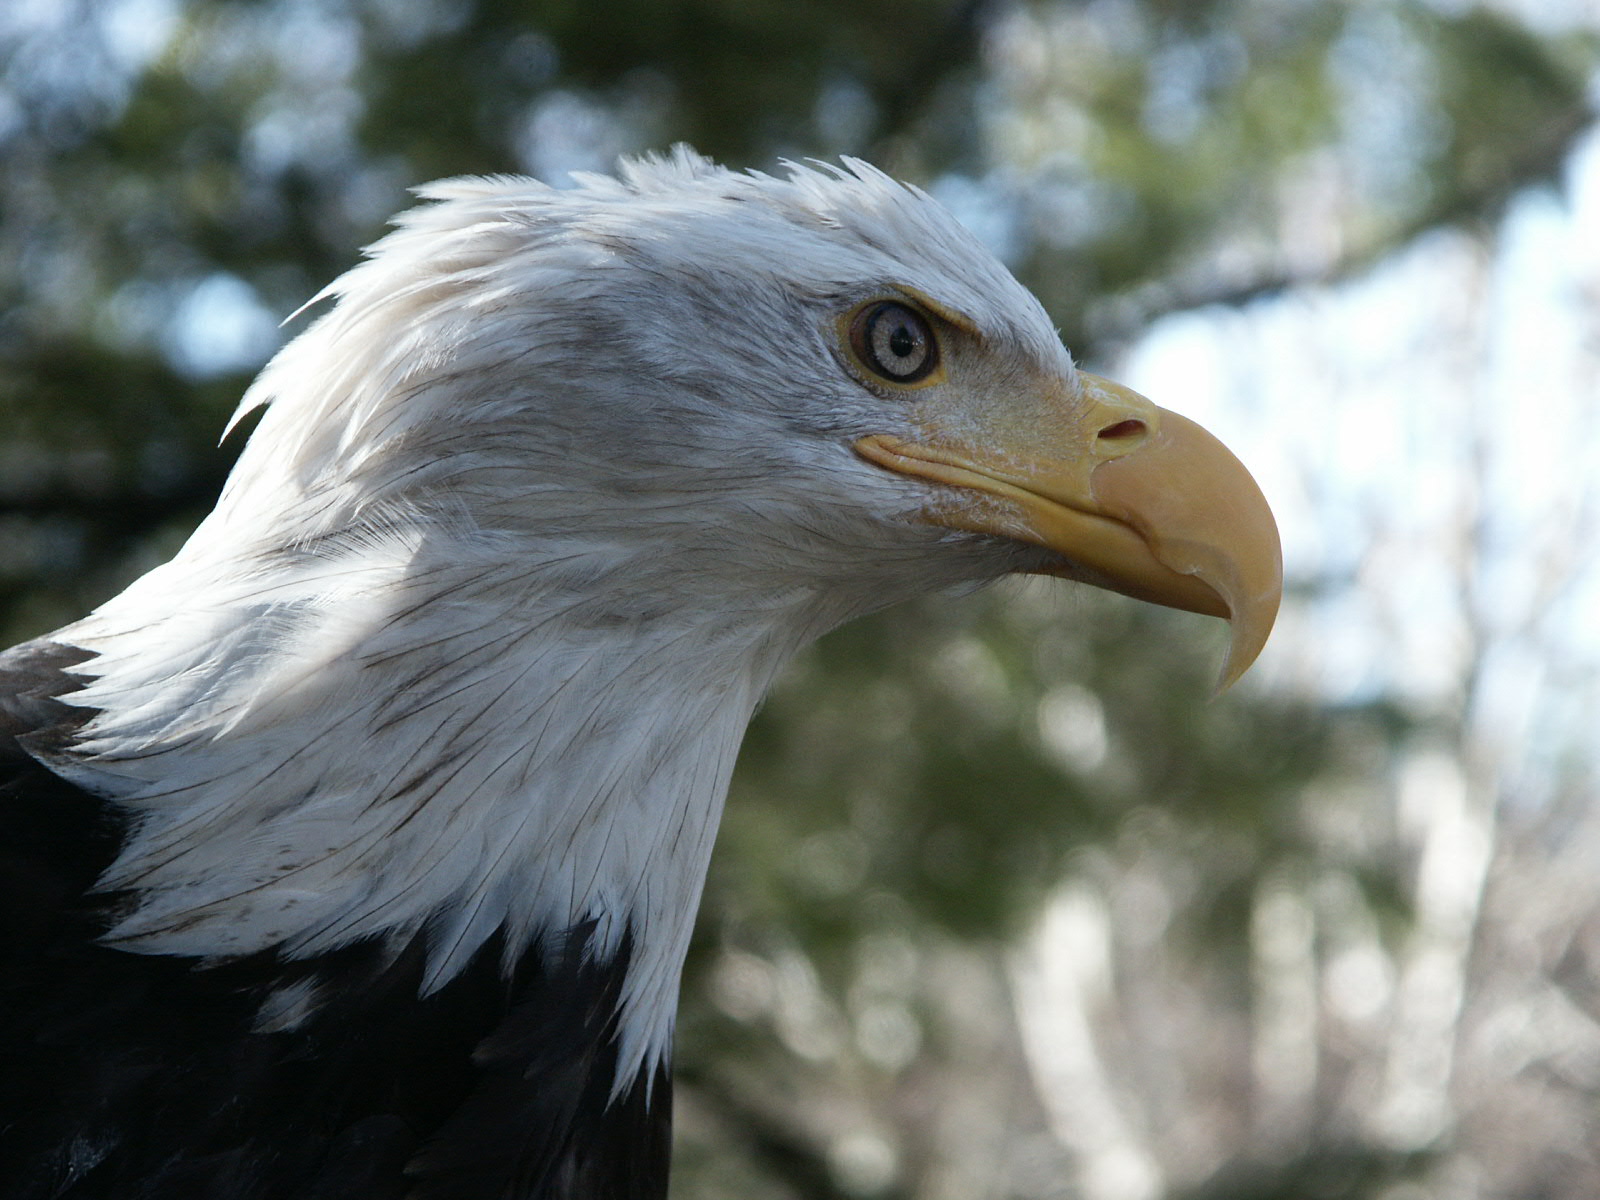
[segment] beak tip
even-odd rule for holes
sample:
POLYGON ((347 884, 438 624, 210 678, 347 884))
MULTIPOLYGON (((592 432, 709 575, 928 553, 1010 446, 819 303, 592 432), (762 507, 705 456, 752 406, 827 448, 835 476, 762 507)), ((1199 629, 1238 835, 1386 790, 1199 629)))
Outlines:
POLYGON ((1254 656, 1246 657, 1238 655, 1234 652, 1234 647, 1231 647, 1225 658, 1217 679, 1212 688, 1209 698, 1214 701, 1220 698, 1233 687, 1254 662, 1254 656))
POLYGON ((1255 662, 1264 648, 1276 621, 1281 599, 1281 585, 1242 604, 1229 603, 1231 632, 1230 643, 1212 695, 1213 699, 1230 689, 1255 662))

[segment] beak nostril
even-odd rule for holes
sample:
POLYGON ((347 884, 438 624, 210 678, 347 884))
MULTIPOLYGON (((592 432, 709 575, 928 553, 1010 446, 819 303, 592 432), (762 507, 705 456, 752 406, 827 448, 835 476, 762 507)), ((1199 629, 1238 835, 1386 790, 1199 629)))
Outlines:
POLYGON ((1110 425, 1100 430, 1097 437, 1107 440, 1116 440, 1125 439, 1141 435, 1145 432, 1146 427, 1144 421, 1134 418, 1129 418, 1110 425))

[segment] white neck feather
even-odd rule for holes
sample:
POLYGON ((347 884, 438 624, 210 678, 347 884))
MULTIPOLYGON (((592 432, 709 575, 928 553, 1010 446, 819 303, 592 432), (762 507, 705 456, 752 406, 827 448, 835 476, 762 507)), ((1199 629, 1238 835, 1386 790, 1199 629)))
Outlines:
POLYGON ((306 554, 293 573, 252 571, 187 552, 58 637, 98 653, 83 669, 97 676, 72 702, 100 710, 55 764, 82 785, 114 797, 134 816, 134 832, 102 886, 133 889, 139 902, 109 937, 129 950, 214 957, 271 949, 305 957, 365 938, 428 938, 427 990, 447 982, 499 928, 513 956, 542 934, 594 920, 599 953, 614 951, 631 930, 633 954, 624 993, 619 1082, 655 1060, 669 1045, 678 978, 737 747, 754 704, 792 650, 848 614, 820 612, 797 595, 771 598, 764 612, 694 604, 632 615, 589 607, 593 595, 628 595, 623 579, 646 568, 626 557, 551 543, 539 557, 473 561, 466 542, 450 541, 450 561, 431 555, 426 541, 396 537, 325 558, 306 554))

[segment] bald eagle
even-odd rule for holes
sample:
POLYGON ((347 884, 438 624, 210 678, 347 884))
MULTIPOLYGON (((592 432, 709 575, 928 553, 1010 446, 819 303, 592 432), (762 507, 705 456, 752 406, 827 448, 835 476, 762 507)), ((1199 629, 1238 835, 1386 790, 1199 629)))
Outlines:
POLYGON ((735 174, 683 150, 558 190, 521 177, 443 181, 319 299, 337 302, 267 365, 238 410, 265 409, 216 506, 178 554, 85 618, 0 657, 4 921, 0 929, 0 1196, 14 1199, 660 1198, 668 1168, 671 1046, 678 981, 734 757, 754 705, 794 652, 839 623, 926 591, 1024 572, 1058 575, 1232 620, 1229 680, 1258 654, 1281 590, 1276 530, 1259 491, 1234 457, 1198 426, 1074 365, 1037 301, 931 197, 862 163, 735 174))

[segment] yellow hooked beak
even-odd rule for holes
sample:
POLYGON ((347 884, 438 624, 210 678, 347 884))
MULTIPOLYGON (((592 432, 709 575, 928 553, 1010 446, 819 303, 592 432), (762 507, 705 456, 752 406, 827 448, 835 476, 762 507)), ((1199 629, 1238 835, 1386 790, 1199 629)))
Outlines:
POLYGON ((1079 372, 1076 388, 1057 382, 1025 397, 960 399, 919 409, 914 439, 875 434, 855 442, 857 453, 884 468, 953 487, 925 510, 924 519, 947 527, 1022 540, 1055 551, 1062 559, 1044 572, 1069 577, 1152 602, 1229 619, 1233 631, 1219 686, 1230 686, 1255 660, 1272 629, 1282 593, 1281 553, 1276 525, 1259 487, 1233 453, 1200 426, 1109 380, 1079 372))

